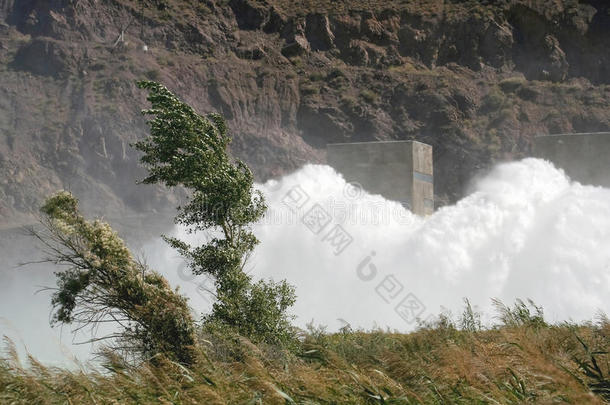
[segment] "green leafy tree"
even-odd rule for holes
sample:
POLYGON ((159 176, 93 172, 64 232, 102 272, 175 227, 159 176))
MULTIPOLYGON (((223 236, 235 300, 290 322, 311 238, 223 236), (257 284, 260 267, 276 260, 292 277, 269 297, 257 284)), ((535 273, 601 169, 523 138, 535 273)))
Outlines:
POLYGON ((76 324, 78 329, 85 327, 97 328, 100 324, 110 322, 118 326, 118 332, 94 340, 112 339, 114 347, 129 357, 134 357, 138 360, 147 360, 160 353, 185 364, 191 364, 194 359, 193 347, 195 343, 194 324, 186 298, 171 289, 167 281, 160 275, 134 259, 122 240, 108 224, 99 220, 88 221, 80 214, 77 199, 67 192, 60 192, 48 198, 41 209, 44 229, 40 231, 32 229, 32 234, 42 243, 50 261, 66 268, 56 273, 58 287, 52 297, 54 311, 52 323, 76 324))
POLYGON ((239 333, 252 339, 272 343, 284 343, 290 340, 290 319, 286 311, 295 301, 294 289, 286 282, 260 281, 256 283, 242 270, 246 260, 258 242, 251 230, 251 225, 263 216, 267 208, 261 193, 253 189, 253 175, 244 163, 229 156, 227 149, 231 139, 224 120, 219 114, 200 115, 160 84, 149 81, 138 82, 139 87, 149 91, 148 99, 152 107, 142 113, 155 117, 149 121, 151 136, 133 145, 144 154, 140 160, 150 171, 143 183, 160 183, 170 187, 181 186, 189 191, 189 199, 185 206, 179 207, 176 222, 185 226, 191 231, 208 230, 215 236, 200 246, 193 246, 176 238, 165 238, 169 244, 175 248, 187 259, 194 274, 206 274, 214 277, 217 297, 210 314, 203 318, 206 324, 233 328, 239 333))

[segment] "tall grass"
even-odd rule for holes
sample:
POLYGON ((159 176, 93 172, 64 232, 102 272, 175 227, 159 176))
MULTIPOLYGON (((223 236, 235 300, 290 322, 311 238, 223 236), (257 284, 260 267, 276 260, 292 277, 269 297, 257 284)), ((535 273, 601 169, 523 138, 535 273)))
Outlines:
POLYGON ((103 363, 104 371, 71 371, 43 366, 31 357, 23 367, 10 341, 0 362, 0 404, 110 404, 139 403, 180 404, 496 404, 548 403, 603 404, 610 400, 610 373, 608 347, 610 336, 610 324, 604 315, 595 323, 575 324, 567 323, 552 325, 544 321, 541 308, 518 301, 513 308, 498 305, 499 325, 488 329, 480 327, 478 314, 467 304, 464 314, 455 321, 446 315, 408 335, 383 331, 353 331, 348 329, 332 334, 313 328, 303 333, 296 351, 288 351, 266 345, 255 345, 242 337, 218 334, 199 336, 196 363, 189 369, 164 358, 134 367, 125 363, 111 353, 106 353, 103 363))

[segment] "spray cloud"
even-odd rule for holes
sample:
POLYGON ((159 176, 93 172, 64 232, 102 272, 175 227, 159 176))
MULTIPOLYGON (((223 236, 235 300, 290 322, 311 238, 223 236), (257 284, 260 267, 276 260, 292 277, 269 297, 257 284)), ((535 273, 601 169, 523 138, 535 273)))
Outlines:
MULTIPOLYGON (((549 162, 535 158, 499 165, 476 183, 473 193, 453 205, 444 207, 426 218, 413 215, 399 204, 365 192, 347 182, 329 166, 308 165, 278 181, 270 181, 257 186, 265 195, 270 208, 266 217, 256 226, 255 233, 262 241, 245 267, 257 278, 286 279, 296 286, 298 298, 294 311, 297 325, 303 327, 312 320, 336 330, 348 323, 354 328, 388 327, 402 332, 414 329, 418 319, 424 320, 445 310, 459 314, 465 296, 488 316, 492 311, 490 299, 496 297, 509 304, 516 298, 530 298, 543 307, 549 321, 592 319, 598 311, 610 312, 610 210, 610 190, 572 182, 549 162)), ((48 344, 37 345, 34 341, 51 342, 59 333, 50 329, 46 320, 48 301, 30 299, 35 286, 19 284, 19 273, 12 282, 21 289, 18 294, 1 297, 0 332, 14 337, 17 330, 29 344, 28 349, 42 360, 57 360, 48 344), (16 318, 12 309, 22 304, 32 316, 16 318)), ((159 239, 146 245, 143 253, 152 267, 158 270, 190 297, 191 306, 200 312, 207 311, 211 302, 211 281, 192 276, 177 253, 159 239)), ((207 236, 190 234, 176 227, 171 234, 192 241, 207 236)), ((86 352, 79 348, 79 356, 86 352)))

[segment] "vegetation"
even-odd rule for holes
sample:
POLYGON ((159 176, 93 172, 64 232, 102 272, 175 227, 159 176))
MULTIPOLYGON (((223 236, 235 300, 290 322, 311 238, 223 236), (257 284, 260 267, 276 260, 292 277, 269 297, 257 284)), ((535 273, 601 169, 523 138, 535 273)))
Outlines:
POLYGON ((206 327, 225 329, 229 328, 253 340, 276 344, 290 344, 294 338, 286 311, 295 301, 294 288, 285 282, 261 281, 255 283, 243 270, 246 259, 258 242, 249 227, 264 215, 267 208, 261 193, 254 190, 252 173, 244 163, 230 158, 227 149, 230 139, 224 119, 219 114, 211 114, 205 117, 198 114, 163 86, 155 82, 145 81, 138 84, 149 92, 148 99, 153 107, 143 113, 155 117, 149 122, 152 135, 134 145, 144 154, 140 161, 149 169, 149 176, 144 179, 143 183, 161 183, 169 187, 182 186, 190 192, 190 200, 179 211, 176 221, 194 231, 206 230, 215 235, 202 246, 192 246, 175 238, 166 238, 167 242, 176 249, 187 259, 194 274, 206 274, 214 277, 217 297, 211 313, 204 317, 206 327))
POLYGON ((70 193, 62 192, 48 198, 42 208, 44 231, 32 231, 33 235, 44 245, 49 261, 66 268, 56 272, 58 286, 52 298, 54 311, 52 323, 76 324, 77 329, 89 327, 96 328, 102 323, 111 322, 120 327, 117 332, 95 340, 112 339, 112 349, 124 356, 147 360, 160 353, 185 364, 191 364, 194 358, 193 347, 195 343, 194 325, 186 299, 171 289, 164 278, 133 258, 124 243, 108 224, 98 220, 89 222, 80 214, 77 201, 70 193))
MULTIPOLYGON (((103 221, 86 221, 78 209, 78 201, 66 191, 50 197, 42 207, 44 231, 32 231, 47 249, 50 261, 66 267, 56 273, 59 286, 53 296, 53 322, 76 324, 78 329, 111 322, 119 326, 118 332, 98 339, 112 339, 113 346, 103 353, 103 371, 87 370, 74 371, 47 368, 30 357, 26 366, 21 365, 12 342, 7 341, 7 355, 0 359, 0 403, 78 403, 333 404, 437 404, 606 403, 610 401, 610 359, 607 350, 610 338, 610 320, 601 315, 598 323, 552 325, 545 321, 542 308, 519 300, 511 307, 494 300, 500 324, 486 329, 468 299, 463 314, 456 320, 447 314, 407 335, 382 331, 353 331, 348 327, 333 335, 312 327, 298 336, 286 311, 295 301, 294 289, 285 282, 255 281, 243 271, 245 261, 258 242, 250 228, 267 210, 262 195, 254 191, 252 173, 241 161, 231 159, 227 151, 230 140, 224 120, 218 115, 201 116, 157 82, 140 82, 139 86, 149 91, 151 136, 135 144, 149 172, 143 182, 185 188, 190 196, 175 220, 192 231, 207 230, 213 237, 199 247, 175 238, 165 239, 188 260, 193 273, 214 276, 217 300, 199 328, 194 324, 186 299, 171 289, 164 278, 133 258, 120 237, 103 221)), ((500 92, 489 97, 489 104, 504 103, 504 95, 500 92)), ((377 94, 359 94, 366 102, 375 102, 377 94)))
POLYGON ((372 91, 367 89, 360 92, 360 96, 368 103, 373 104, 377 102, 379 98, 379 97, 376 93, 372 91))
MULTIPOLYGON (((408 335, 380 331, 364 332, 345 330, 341 333, 329 334, 313 328, 302 336, 296 353, 263 344, 254 345, 245 339, 235 339, 218 334, 202 336, 196 363, 188 369, 164 360, 126 368, 111 358, 105 363, 105 373, 48 369, 30 359, 30 367, 20 366, 10 345, 6 358, 0 361, 0 403, 71 403, 254 404, 500 404, 547 403, 602 404, 609 400, 610 373, 607 349, 610 337, 610 323, 604 316, 595 324, 576 325, 572 324, 551 325, 539 321, 537 308, 525 310, 521 302, 512 308, 502 306, 498 317, 509 322, 492 328, 480 330, 469 321, 464 322, 468 329, 460 328, 464 316, 455 321, 446 315, 408 335)), ((477 319, 477 315, 467 303, 466 319, 477 319)))
MULTIPOLYGON (((165 239, 187 258, 194 273, 212 275, 216 282, 216 299, 211 313, 204 316, 204 327, 207 332, 246 336, 254 341, 287 347, 295 343, 295 335, 286 311, 295 301, 294 289, 285 282, 260 281, 255 283, 243 270, 244 260, 258 242, 249 229, 250 224, 261 218, 266 209, 262 194, 254 191, 252 173, 241 161, 231 162, 226 150, 230 139, 223 119, 218 115, 200 116, 161 85, 153 82, 140 82, 139 86, 148 90, 152 109, 143 112, 156 117, 150 122, 152 135, 134 145, 144 153, 142 160, 150 171, 145 183, 162 183, 168 186, 182 186, 191 192, 188 203, 180 208, 176 221, 194 230, 209 230, 217 235, 202 246, 193 247, 175 238, 165 239)), ((76 324, 76 330, 88 327, 95 331, 103 323, 113 323, 119 331, 93 340, 111 340, 111 353, 128 360, 147 361, 161 355, 189 366, 194 362, 195 327, 186 298, 173 291, 163 277, 134 259, 124 243, 107 223, 100 221, 86 221, 78 209, 78 201, 69 192, 61 192, 48 198, 42 208, 44 231, 31 231, 47 250, 49 262, 68 267, 56 273, 57 287, 52 299, 54 313, 52 323, 76 324)))

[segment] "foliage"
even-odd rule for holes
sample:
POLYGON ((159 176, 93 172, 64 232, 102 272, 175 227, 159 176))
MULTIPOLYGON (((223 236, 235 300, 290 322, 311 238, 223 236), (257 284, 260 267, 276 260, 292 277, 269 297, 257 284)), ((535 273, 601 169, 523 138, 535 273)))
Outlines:
POLYGON ((608 341, 610 329, 610 323, 604 314, 601 320, 600 327, 595 329, 596 333, 586 341, 575 332, 574 336, 578 341, 582 349, 572 355, 573 361, 577 364, 579 369, 582 373, 581 375, 573 374, 582 384, 589 387, 591 391, 599 395, 610 403, 610 363, 608 360, 608 341))
POLYGON ((478 331, 482 329, 481 314, 475 311, 472 306, 469 300, 465 298, 464 301, 465 305, 466 305, 462 315, 459 321, 460 329, 472 332, 478 331))
POLYGON ((43 244, 51 262, 67 267, 56 273, 58 287, 51 300, 54 310, 52 323, 76 324, 78 329, 85 327, 97 328, 100 324, 110 322, 120 327, 118 332, 100 339, 114 339, 115 348, 126 354, 146 359, 160 353, 188 365, 193 361, 193 347, 195 340, 193 321, 185 298, 172 290, 166 280, 159 274, 148 269, 145 265, 134 260, 124 243, 108 224, 98 220, 88 221, 80 214, 77 199, 67 192, 60 192, 48 198, 42 207, 44 231, 40 232, 32 229, 33 235, 43 244))
POLYGON ((496 299, 491 300, 499 313, 498 317, 503 325, 511 327, 521 326, 538 327, 546 326, 546 322, 544 320, 544 315, 542 307, 536 305, 532 300, 528 300, 528 304, 524 303, 521 299, 517 299, 512 309, 496 299))
POLYGON ((205 350, 197 351, 202 357, 189 369, 161 358, 154 364, 143 364, 137 367, 125 367, 114 358, 107 359, 105 374, 74 372, 46 368, 30 359, 30 367, 21 367, 11 346, 5 360, 0 360, 0 403, 126 403, 289 404, 499 404, 548 403, 603 404, 606 391, 609 356, 607 352, 610 336, 609 324, 589 325, 540 325, 539 329, 526 326, 503 326, 473 331, 448 328, 446 324, 431 325, 408 334, 393 333, 385 331, 345 331, 333 334, 312 328, 298 344, 298 354, 261 344, 256 345, 243 338, 227 338, 223 333, 203 336, 200 341, 205 350))
POLYGON ((361 90, 360 95, 367 103, 372 104, 376 103, 377 102, 379 98, 378 94, 377 94, 371 90, 366 89, 362 91, 361 90))
POLYGON ((295 301, 294 289, 285 282, 262 281, 255 283, 243 270, 245 261, 258 242, 250 228, 251 224, 263 217, 267 207, 261 193, 253 189, 253 174, 241 160, 232 161, 227 150, 230 139, 224 119, 219 114, 200 115, 180 100, 165 87, 155 82, 146 81, 138 83, 139 87, 149 91, 148 99, 153 107, 143 113, 154 117, 149 123, 152 135, 134 145, 145 154, 141 159, 150 172, 143 183, 161 183, 171 187, 182 186, 191 192, 189 202, 180 208, 176 221, 194 231, 209 230, 215 236, 201 246, 192 246, 176 238, 166 238, 169 244, 178 250, 189 262, 190 267, 195 274, 208 274, 215 278, 217 300, 213 306, 212 313, 203 319, 208 322, 225 324, 239 333, 256 341, 277 342, 290 340, 289 316, 285 312, 295 301))
POLYGON ((483 99, 481 108, 482 112, 487 113, 493 112, 498 110, 502 107, 507 103, 507 99, 506 95, 497 89, 492 89, 483 99))
POLYGON ((248 337, 256 341, 263 341, 268 344, 290 347, 295 343, 295 332, 289 321, 289 319, 285 314, 288 308, 294 304, 295 300, 294 288, 285 281, 275 283, 263 281, 249 284, 244 293, 233 297, 224 295, 227 291, 219 288, 218 299, 214 304, 212 312, 204 317, 204 321, 208 329, 221 329, 225 326, 229 326, 232 330, 240 335, 248 337))

